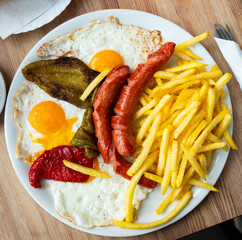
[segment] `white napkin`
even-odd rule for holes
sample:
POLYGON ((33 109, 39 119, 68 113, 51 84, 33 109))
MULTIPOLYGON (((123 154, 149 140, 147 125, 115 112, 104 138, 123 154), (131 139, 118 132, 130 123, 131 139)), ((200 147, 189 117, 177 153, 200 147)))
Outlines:
POLYGON ((239 82, 241 90, 242 90, 242 52, 239 45, 235 42, 234 41, 226 40, 214 37, 215 40, 222 54, 233 72, 234 75, 238 82, 239 82))
POLYGON ((4 39, 30 22, 37 18, 44 13, 49 10, 52 6, 56 4, 59 0, 3 0, 1 1, 0 2, 0 36, 3 40, 4 39))

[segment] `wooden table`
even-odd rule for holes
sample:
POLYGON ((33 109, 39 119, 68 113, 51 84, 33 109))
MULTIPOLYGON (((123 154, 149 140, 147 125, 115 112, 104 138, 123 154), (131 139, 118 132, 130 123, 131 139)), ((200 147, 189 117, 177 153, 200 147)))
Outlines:
MULTIPOLYGON (((60 24, 72 18, 85 13, 98 10, 112 8, 135 9, 152 13, 167 19, 177 24, 195 36, 207 30, 214 36, 213 23, 227 24, 231 27, 236 39, 242 47, 241 36, 241 9, 242 5, 240 0, 168 0, 145 0, 135 1, 115 0, 111 1, 97 0, 73 0, 64 12, 50 23, 34 31, 17 35, 13 35, 4 40, 0 40, 0 69, 5 79, 8 90, 15 73, 18 67, 26 55, 34 45, 40 39, 51 30, 60 24)), ((1 215, 0 222, 0 239, 86 239, 113 239, 115 238, 102 237, 89 234, 76 230, 60 222, 46 212, 27 194, 16 175, 13 169, 7 150, 4 137, 4 114, 2 113, 0 119, 0 160, 1 164, 0 171, 0 211, 1 215)), ((230 152, 228 160, 224 169, 216 185, 221 191, 220 193, 210 193, 200 205, 185 217, 176 223, 164 229, 142 236, 134 237, 131 239, 144 239, 148 240, 159 239, 175 239, 192 233, 232 218, 242 214, 242 180, 241 153, 242 136, 241 132, 242 110, 241 104, 242 96, 238 83, 233 78, 228 85, 233 106, 234 126, 234 139, 240 150, 230 152)), ((212 37, 202 43, 215 60, 223 72, 232 72, 220 52, 212 37)))

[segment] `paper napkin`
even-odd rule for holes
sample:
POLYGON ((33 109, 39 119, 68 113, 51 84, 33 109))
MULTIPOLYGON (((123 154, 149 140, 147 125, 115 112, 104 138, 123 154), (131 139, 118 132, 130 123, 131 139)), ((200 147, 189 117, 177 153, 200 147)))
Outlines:
POLYGON ((56 4, 59 0, 4 0, 0 1, 0 37, 3 39, 7 38, 10 35, 32 21, 40 16, 50 9, 52 6, 56 4))
POLYGON ((235 42, 234 41, 226 40, 214 37, 215 40, 222 54, 233 72, 234 75, 238 82, 239 82, 241 90, 242 90, 242 52, 239 45, 235 42))

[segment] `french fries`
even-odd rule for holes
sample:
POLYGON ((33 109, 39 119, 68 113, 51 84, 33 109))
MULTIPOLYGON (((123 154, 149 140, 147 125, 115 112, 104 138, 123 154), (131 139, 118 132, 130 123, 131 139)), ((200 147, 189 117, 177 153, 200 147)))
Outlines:
POLYGON ((116 221, 115 220, 114 225, 118 226, 122 228, 139 229, 147 229, 156 227, 166 223, 167 222, 174 218, 188 203, 191 199, 192 198, 192 194, 188 191, 186 193, 178 203, 174 209, 167 215, 163 218, 159 220, 153 222, 147 223, 133 223, 121 221, 116 221))
POLYGON ((170 67, 167 71, 170 73, 178 72, 183 71, 189 69, 197 68, 199 67, 206 66, 206 65, 196 61, 194 61, 183 65, 171 68, 170 67))
POLYGON ((86 167, 79 164, 74 163, 66 160, 63 160, 63 162, 65 166, 74 170, 82 173, 85 174, 99 178, 110 178, 112 177, 108 174, 95 169, 86 167))
POLYGON ((157 168, 157 175, 161 176, 163 174, 165 166, 167 153, 168 146, 170 134, 173 128, 171 125, 168 125, 164 130, 161 143, 160 146, 160 150, 158 163, 157 168))
POLYGON ((132 202, 134 193, 136 186, 138 183, 143 174, 144 174, 154 162, 156 159, 158 155, 158 152, 155 152, 151 154, 147 160, 138 171, 132 178, 129 183, 125 198, 125 218, 127 222, 132 222, 133 220, 133 207, 132 202))
POLYGON ((161 69, 154 74, 153 86, 145 89, 139 100, 139 105, 133 119, 136 123, 139 119, 140 127, 134 131, 136 135, 137 150, 135 154, 136 159, 127 172, 128 175, 132 177, 126 193, 125 204, 125 221, 117 221, 113 224, 124 228, 143 229, 156 227, 168 221, 178 214, 190 200, 192 196, 190 189, 194 186, 205 188, 211 191, 219 192, 219 190, 205 182, 207 172, 212 160, 212 151, 219 148, 228 151, 228 144, 234 149, 238 149, 237 148, 227 128, 231 122, 232 116, 224 103, 220 101, 226 97, 225 93, 222 89, 232 76, 229 72, 222 75, 222 71, 215 65, 209 70, 205 69, 206 64, 201 63, 196 60, 203 60, 188 48, 188 47, 208 37, 210 33, 206 32, 194 38, 177 45, 174 54, 181 59, 176 61, 177 65, 170 68, 161 69), (161 194, 169 193, 159 205, 156 210, 156 214, 161 214, 168 205, 174 201, 179 200, 177 205, 166 217, 154 222, 141 224, 133 223, 134 215, 134 209, 132 203, 133 195, 137 184, 142 175, 160 184, 161 194), (200 176, 204 181, 198 180, 200 176), (168 190, 171 186, 172 190, 168 190))
POLYGON ((190 179, 188 182, 188 184, 194 185, 200 187, 205 188, 212 191, 219 192, 219 190, 212 186, 199 180, 195 179, 190 179))
POLYGON ((176 52, 180 51, 184 49, 201 41, 202 40, 206 39, 209 35, 209 32, 207 31, 205 32, 204 33, 197 36, 191 39, 177 45, 176 44, 175 50, 176 52))
POLYGON ((158 114, 155 118, 155 119, 152 125, 151 130, 144 142, 145 147, 143 149, 132 166, 128 169, 127 173, 129 176, 133 176, 133 175, 142 165, 149 153, 149 151, 155 139, 156 132, 160 124, 162 115, 160 114, 158 114))
POLYGON ((91 82, 85 90, 80 98, 83 101, 87 100, 86 99, 98 84, 112 71, 112 68, 107 68, 105 69, 91 82))

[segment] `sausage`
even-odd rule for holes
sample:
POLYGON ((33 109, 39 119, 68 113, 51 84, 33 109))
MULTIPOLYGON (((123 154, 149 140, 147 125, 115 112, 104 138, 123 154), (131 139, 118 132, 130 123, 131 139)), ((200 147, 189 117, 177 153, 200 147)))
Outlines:
POLYGON ((111 125, 110 124, 111 119, 110 114, 110 110, 116 96, 117 96, 118 92, 122 86, 127 80, 130 74, 128 66, 125 65, 117 67, 111 71, 104 82, 99 89, 96 95, 93 105, 94 108, 93 117, 95 128, 95 134, 98 139, 97 145, 105 163, 110 163, 109 150, 112 143, 111 125))
MULTIPOLYGON (((93 115, 93 119, 95 127, 95 134, 98 139, 98 147, 103 158, 105 163, 113 163, 114 172, 129 180, 132 178, 126 174, 127 171, 132 164, 122 158, 117 151, 114 144, 112 140, 111 128, 110 123, 111 118, 110 111, 115 98, 119 90, 128 78, 129 74, 129 66, 121 66, 114 69, 108 76, 97 92, 93 105, 94 109, 93 115)), ((148 188, 154 188, 157 184, 157 183, 144 177, 142 177, 138 184, 148 188)))
POLYGON ((131 75, 128 80, 128 85, 123 86, 121 93, 114 109, 115 114, 111 120, 111 125, 113 129, 112 134, 113 139, 115 146, 117 150, 121 155, 126 157, 131 156, 134 154, 136 146, 135 139, 132 132, 131 122, 139 97, 149 81, 156 71, 166 63, 172 55, 175 47, 175 43, 169 42, 161 46, 157 51, 153 53, 148 55, 147 62, 143 64, 139 64, 135 71, 131 75))
MULTIPOLYGON (((131 180, 132 177, 128 175, 127 174, 128 169, 130 168, 132 164, 129 162, 123 159, 117 151, 113 143, 111 147, 110 152, 111 156, 113 159, 112 161, 114 162, 113 166, 114 172, 129 180, 131 180)), ((144 187, 153 189, 157 184, 156 182, 146 178, 143 175, 138 183, 138 184, 144 187)))

